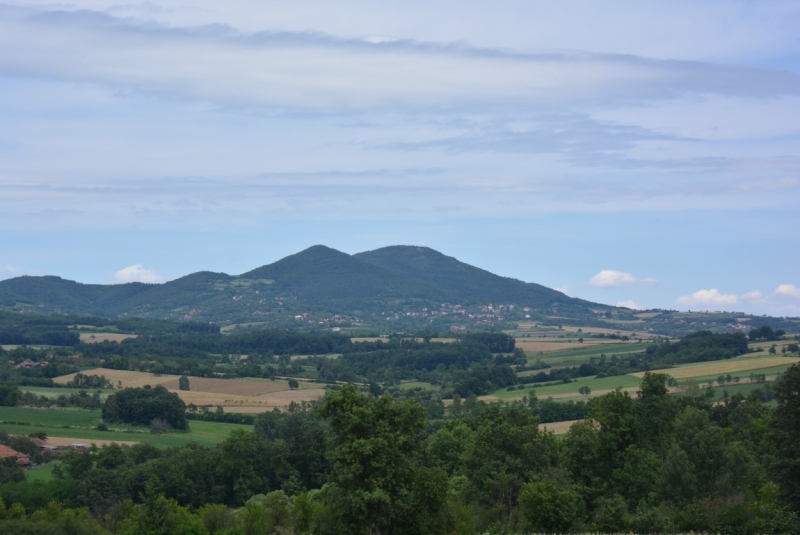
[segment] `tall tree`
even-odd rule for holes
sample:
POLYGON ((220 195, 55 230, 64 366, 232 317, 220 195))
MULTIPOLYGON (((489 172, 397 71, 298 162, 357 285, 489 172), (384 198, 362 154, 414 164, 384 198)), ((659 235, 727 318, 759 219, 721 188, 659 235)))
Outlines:
POLYGON ((424 410, 418 403, 409 401, 398 403, 387 395, 377 398, 359 393, 353 385, 345 385, 340 390, 329 393, 322 408, 322 414, 330 420, 330 440, 328 453, 332 468, 330 480, 337 492, 332 492, 345 521, 355 533, 364 532, 377 535, 397 531, 405 515, 409 514, 414 501, 414 483, 417 468, 416 459, 423 444, 422 433, 424 422, 424 410))
POLYGON ((775 396, 778 403, 774 418, 770 421, 770 437, 776 452, 776 460, 773 466, 773 470, 779 485, 781 496, 785 503, 795 511, 800 511, 800 364, 795 364, 787 370, 775 384, 775 396))

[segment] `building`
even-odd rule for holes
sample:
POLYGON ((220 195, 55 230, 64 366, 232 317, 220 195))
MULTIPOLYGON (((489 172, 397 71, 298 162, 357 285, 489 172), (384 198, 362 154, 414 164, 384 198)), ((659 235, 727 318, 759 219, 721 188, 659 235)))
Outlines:
POLYGON ((22 453, 16 451, 9 447, 4 445, 0 445, 0 459, 5 459, 7 458, 16 457, 17 463, 25 468, 31 467, 31 462, 28 456, 22 453))

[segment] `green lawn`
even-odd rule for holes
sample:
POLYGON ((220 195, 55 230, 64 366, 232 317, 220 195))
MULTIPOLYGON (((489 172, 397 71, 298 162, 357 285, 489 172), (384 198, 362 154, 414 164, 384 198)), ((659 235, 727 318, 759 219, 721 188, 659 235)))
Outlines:
POLYGON ((52 473, 54 466, 49 466, 44 467, 40 468, 37 468, 30 470, 26 473, 27 479, 29 481, 48 481, 53 479, 52 473))
POLYGON ((165 447, 178 446, 192 442, 207 446, 216 444, 224 440, 234 428, 251 430, 253 426, 190 420, 190 433, 150 434, 147 428, 113 424, 109 426, 119 431, 99 431, 94 429, 100 420, 101 414, 99 410, 95 411, 72 409, 41 409, 14 407, 0 407, 0 422, 17 422, 13 424, 0 423, 0 429, 12 435, 27 435, 36 431, 43 431, 52 436, 82 439, 89 443, 93 440, 106 440, 133 441, 151 444, 157 447, 165 447), (30 425, 20 424, 27 421, 30 425))

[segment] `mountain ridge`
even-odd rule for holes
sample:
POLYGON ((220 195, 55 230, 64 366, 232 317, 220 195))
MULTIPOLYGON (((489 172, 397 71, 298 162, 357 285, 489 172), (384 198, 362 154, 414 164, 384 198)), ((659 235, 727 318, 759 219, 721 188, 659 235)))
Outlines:
POLYGON ((496 275, 426 247, 410 246, 390 246, 351 255, 323 245, 316 245, 237 276, 202 270, 161 284, 130 283, 105 285, 83 284, 53 276, 26 276, 0 281, 0 306, 13 309, 76 314, 90 314, 111 317, 130 316, 234 322, 255 321, 286 323, 286 318, 297 319, 297 314, 344 315, 355 317, 405 314, 409 316, 450 303, 474 306, 493 303, 583 315, 589 313, 589 308, 611 309, 615 308, 574 298, 538 284, 496 275))

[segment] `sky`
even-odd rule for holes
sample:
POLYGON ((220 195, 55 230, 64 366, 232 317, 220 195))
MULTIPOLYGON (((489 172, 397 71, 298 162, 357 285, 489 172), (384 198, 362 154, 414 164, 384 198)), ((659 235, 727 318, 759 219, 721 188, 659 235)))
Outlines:
POLYGON ((319 243, 350 253, 399 244, 427 246, 494 273, 550 286, 576 297, 625 307, 731 311, 800 317, 800 3, 794 1, 515 1, 474 2, 263 0, 117 2, 84 0, 58 3, 36 1, 0 3, 0 279, 24 275, 56 275, 85 283, 162 282, 201 270, 239 274, 319 243))

